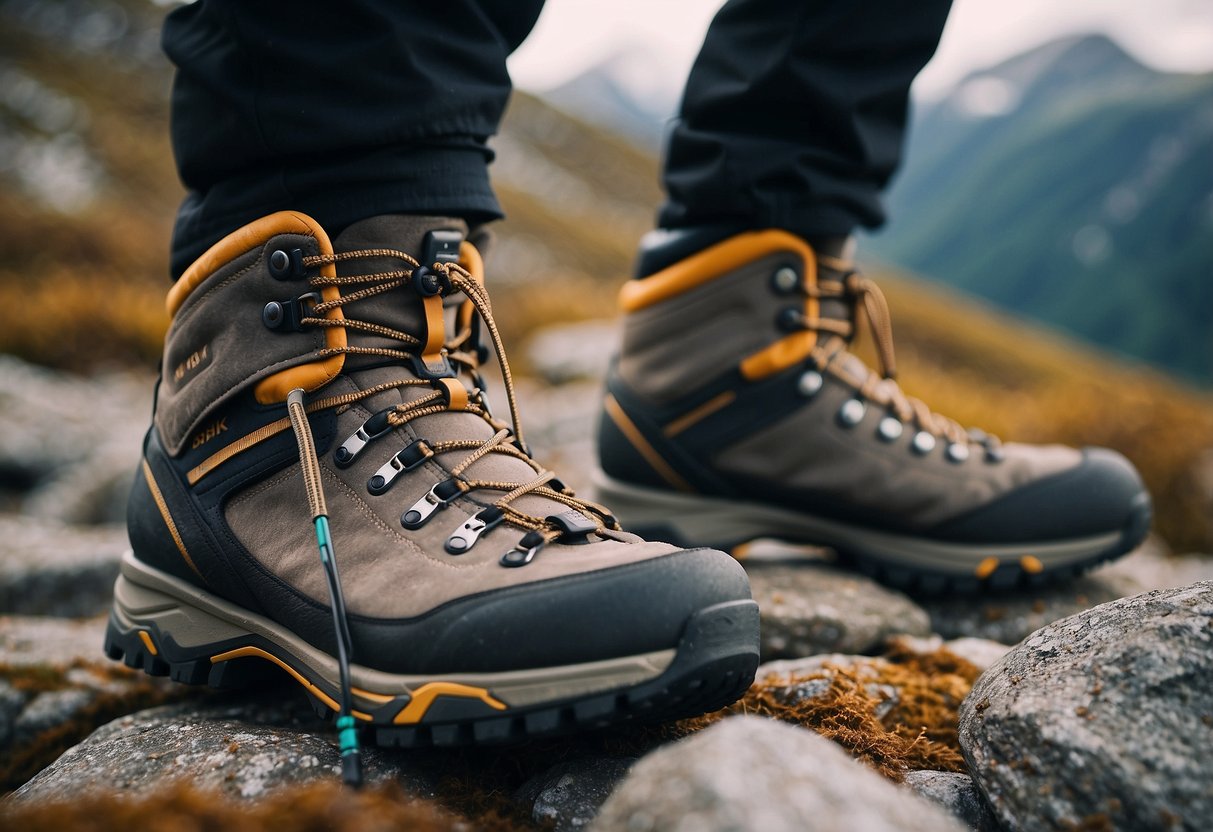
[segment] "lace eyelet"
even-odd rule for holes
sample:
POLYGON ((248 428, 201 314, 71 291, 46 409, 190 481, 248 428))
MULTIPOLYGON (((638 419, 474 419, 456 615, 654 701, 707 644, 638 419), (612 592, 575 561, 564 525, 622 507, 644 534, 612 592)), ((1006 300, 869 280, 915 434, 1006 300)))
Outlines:
POLYGON ((949 462, 960 464, 966 461, 970 455, 969 445, 961 443, 950 443, 947 448, 945 455, 949 462))
POLYGON ((800 276, 796 270, 790 266, 785 265, 779 268, 772 274, 770 279, 771 287, 776 293, 785 295, 794 293, 801 286, 801 280, 800 276))
POLYGON ((807 398, 811 398, 819 392, 824 384, 824 378, 820 373, 814 370, 809 370, 802 374, 797 381, 797 389, 799 393, 807 398))
POLYGON ((914 437, 911 444, 913 451, 919 455, 925 456, 931 452, 936 446, 936 439, 931 433, 924 431, 919 431, 914 437))
POLYGON ((886 442, 892 443, 899 439, 903 433, 904 427, 902 422, 893 416, 886 416, 880 422, 878 428, 878 436, 886 442))
POLYGON ((840 408, 837 415, 838 422, 845 428, 852 428, 861 423, 866 413, 867 407, 863 401, 856 398, 852 398, 843 404, 840 408))

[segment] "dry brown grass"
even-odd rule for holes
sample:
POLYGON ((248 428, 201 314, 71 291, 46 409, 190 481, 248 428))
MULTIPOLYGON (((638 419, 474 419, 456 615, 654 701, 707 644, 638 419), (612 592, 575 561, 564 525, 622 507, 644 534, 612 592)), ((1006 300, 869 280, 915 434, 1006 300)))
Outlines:
POLYGON ((387 832, 394 829, 421 832, 458 829, 504 832, 535 827, 494 813, 481 814, 470 823, 435 804, 409 795, 395 785, 384 784, 353 793, 335 781, 279 790, 254 803, 237 803, 181 783, 135 798, 93 794, 70 802, 43 804, 26 803, 0 810, 0 825, 29 832, 253 832, 387 832))

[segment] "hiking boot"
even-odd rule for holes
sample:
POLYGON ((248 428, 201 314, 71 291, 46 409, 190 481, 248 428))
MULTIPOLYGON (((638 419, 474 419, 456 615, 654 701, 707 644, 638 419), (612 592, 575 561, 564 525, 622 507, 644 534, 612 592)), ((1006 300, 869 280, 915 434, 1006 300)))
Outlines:
POLYGON ((787 232, 772 230, 732 234, 706 229, 689 232, 656 232, 645 239, 638 274, 620 293, 625 316, 621 354, 610 371, 599 437, 598 497, 611 504, 628 530, 685 546, 711 545, 735 551, 757 537, 827 545, 869 573, 895 586, 933 591, 1008 585, 1074 573, 1128 551, 1143 539, 1151 520, 1150 499, 1136 470, 1122 455, 1104 450, 1003 443, 979 430, 968 430, 903 393, 896 384, 889 309, 878 287, 854 270, 845 238, 811 245, 787 232), (876 373, 849 351, 861 305, 870 321, 883 373, 876 373))
POLYGON ((309 217, 287 211, 261 219, 223 239, 198 260, 168 293, 169 326, 153 421, 129 506, 130 551, 122 562, 105 643, 110 658, 188 683, 223 686, 251 681, 275 664, 297 680, 325 712, 340 711, 348 725, 369 726, 380 744, 418 746, 507 741, 637 719, 653 720, 696 714, 730 703, 748 687, 758 662, 758 618, 744 572, 729 555, 706 549, 684 550, 623 533, 607 509, 577 497, 530 457, 518 421, 512 381, 483 285, 481 259, 460 221, 386 215, 359 222, 333 240, 309 217), (498 355, 510 414, 491 414, 478 371, 491 350, 498 355))

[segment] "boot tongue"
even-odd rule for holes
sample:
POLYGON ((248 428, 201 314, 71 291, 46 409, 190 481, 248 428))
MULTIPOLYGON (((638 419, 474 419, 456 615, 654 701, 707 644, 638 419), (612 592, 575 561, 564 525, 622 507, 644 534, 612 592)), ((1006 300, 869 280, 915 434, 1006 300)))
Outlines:
MULTIPOLYGON (((420 262, 427 233, 438 230, 455 230, 466 237, 467 225, 460 219, 406 215, 382 215, 360 221, 346 228, 334 241, 334 251, 338 253, 371 249, 390 249, 404 252, 420 262)), ((411 286, 402 285, 375 296, 354 302, 343 310, 347 317, 388 327, 424 339, 426 332, 421 298, 411 286)), ((391 271, 407 268, 409 264, 394 257, 369 257, 336 263, 338 277, 391 271)), ((394 349, 398 350, 406 348, 400 341, 389 337, 352 329, 347 331, 348 342, 354 346, 394 349)), ((382 361, 380 357, 351 355, 346 360, 346 368, 353 369, 382 361)), ((359 291, 361 285, 342 286, 342 295, 359 291)))
MULTIPOLYGON (((814 252, 821 256, 849 264, 853 262, 855 247, 854 237, 831 237, 825 238, 808 239, 809 243, 814 252)), ((855 315, 852 303, 846 298, 827 298, 820 301, 819 316, 824 319, 840 320, 855 323, 855 315)), ((825 281, 842 282, 846 274, 828 264, 818 261, 817 278, 819 282, 825 281)))
MULTIPOLYGON (((384 215, 366 219, 348 227, 333 242, 335 253, 373 249, 391 249, 409 254, 421 263, 426 233, 436 230, 457 230, 467 237, 467 224, 457 219, 403 215, 384 215)), ((422 299, 410 285, 404 285, 342 307, 345 317, 393 328, 424 340, 426 333, 422 299)), ((450 440, 488 440, 495 430, 481 418, 468 413, 448 412, 415 419, 410 423, 415 433, 432 443, 450 440)), ((412 375, 412 369, 383 356, 349 354, 346 358, 344 373, 362 389, 398 380, 402 374, 412 375)), ((464 476, 474 479, 526 483, 536 475, 529 466, 518 459, 491 453, 470 467, 464 476)), ((338 276, 361 275, 407 268, 408 264, 395 257, 363 257, 335 264, 338 276)), ((428 386, 388 390, 363 400, 362 407, 373 412, 419 398, 430 392, 428 386)), ((346 341, 352 346, 402 350, 407 348, 401 341, 385 336, 348 328, 346 341)), ((514 503, 515 507, 541 517, 566 510, 565 505, 528 494, 514 503)), ((448 467, 458 463, 461 454, 454 453, 443 461, 448 467)), ((343 296, 358 291, 359 285, 341 286, 343 296)), ((457 303, 463 296, 458 294, 447 301, 457 303)), ((482 496, 485 500, 495 493, 486 491, 482 496)))

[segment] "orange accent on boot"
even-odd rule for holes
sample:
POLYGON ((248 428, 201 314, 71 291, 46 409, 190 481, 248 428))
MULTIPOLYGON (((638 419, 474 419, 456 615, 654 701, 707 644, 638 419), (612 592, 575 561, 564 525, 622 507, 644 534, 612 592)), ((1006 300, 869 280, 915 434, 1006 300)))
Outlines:
MULTIPOLYGON (((677 296, 710 282, 764 256, 783 251, 790 252, 800 259, 804 270, 803 281, 807 291, 804 312, 807 319, 814 320, 818 317, 819 301, 810 295, 817 281, 817 258, 811 247, 802 239, 778 228, 740 234, 709 247, 652 275, 626 283, 620 293, 620 304, 624 312, 634 312, 677 296)), ((747 381, 759 380, 793 366, 807 358, 817 342, 817 334, 810 329, 789 335, 741 361, 740 370, 747 381)))
POLYGON ((149 464, 145 458, 142 462, 142 468, 146 482, 152 497, 157 506, 175 544, 188 567, 205 583, 205 580, 187 551, 178 529, 170 513, 166 502, 159 488, 149 464))
POLYGON ((152 656, 158 656, 158 651, 148 632, 141 629, 138 633, 140 639, 152 656))
POLYGON ((446 390, 449 401, 449 409, 455 411, 462 411, 466 410, 469 403, 469 395, 467 390, 458 379, 446 378, 436 379, 446 390))
MULTIPOLYGON (((476 282, 484 286, 484 265, 482 256, 474 245, 465 240, 461 243, 459 259, 459 264, 465 268, 476 282)), ((456 332, 457 336, 470 329, 475 311, 474 304, 469 300, 465 300, 459 305, 456 315, 456 332)))
POLYGON ((423 298, 423 307, 425 316, 426 338, 421 350, 422 355, 421 359, 428 369, 436 370, 441 366, 442 358, 442 351, 445 341, 445 311, 442 295, 432 295, 423 298))
POLYGON ((613 395, 607 394, 604 403, 605 411, 628 440, 656 472, 662 476, 670 485, 679 490, 687 492, 695 491, 690 484, 670 466, 668 462, 655 450, 623 410, 613 395))
MULTIPOLYGON (((788 232, 776 229, 743 233, 708 247, 652 275, 627 282, 620 291, 620 304, 624 312, 633 312, 658 303, 710 282, 759 258, 780 251, 789 251, 802 258, 806 269, 806 286, 816 285, 816 259, 812 249, 804 240, 788 232)), ((816 299, 809 298, 813 306, 805 311, 811 317, 816 317, 816 299)))
MULTIPOLYGON (((253 646, 247 646, 227 651, 213 656, 209 660, 214 664, 235 659, 255 657, 270 661, 282 668, 314 696, 335 712, 340 710, 340 704, 284 660, 266 650, 253 646)), ((366 713, 354 710, 353 715, 357 718, 364 721, 371 721, 372 717, 366 713)))
POLYGON ((459 262, 479 284, 484 285, 484 264, 482 255, 473 244, 465 240, 461 242, 459 254, 459 262))
POLYGON ((725 391, 666 424, 662 431, 666 437, 674 437, 703 419, 726 407, 736 399, 736 392, 731 391, 725 391))
POLYGON ((428 710, 439 696, 450 696, 462 698, 477 699, 497 710, 505 710, 508 706, 491 695, 487 689, 462 684, 446 682, 432 682, 420 686, 412 692, 412 698, 408 705, 399 712, 393 720, 394 724, 414 724, 420 721, 428 710))
POLYGON ((980 579, 984 580, 994 573, 999 568, 999 562, 997 558, 993 557, 987 557, 978 563, 974 571, 975 576, 980 579))
MULTIPOLYGON (((299 212, 283 211, 262 218, 228 235, 213 246, 192 264, 170 290, 166 299, 166 306, 170 316, 174 316, 191 293, 216 271, 236 257, 265 244, 271 238, 280 234, 298 234, 312 236, 317 242, 320 255, 331 255, 333 251, 328 235, 316 221, 299 212)), ((344 364, 344 353, 339 352, 325 358, 280 371, 260 381, 255 387, 256 400, 263 405, 283 402, 290 390, 299 387, 311 392, 326 384, 339 374, 344 364)), ((328 350, 342 350, 347 345, 345 327, 325 327, 325 345, 328 350)), ((341 295, 338 286, 321 286, 320 294, 323 301, 334 301, 341 295)), ((335 264, 325 264, 319 272, 326 277, 336 277, 335 264)), ((335 307, 325 315, 329 320, 344 320, 341 308, 335 307)))
POLYGON ((1020 565, 1024 572, 1031 574, 1040 574, 1044 569, 1044 565, 1037 557, 1030 555, 1026 555, 1020 558, 1020 565))

